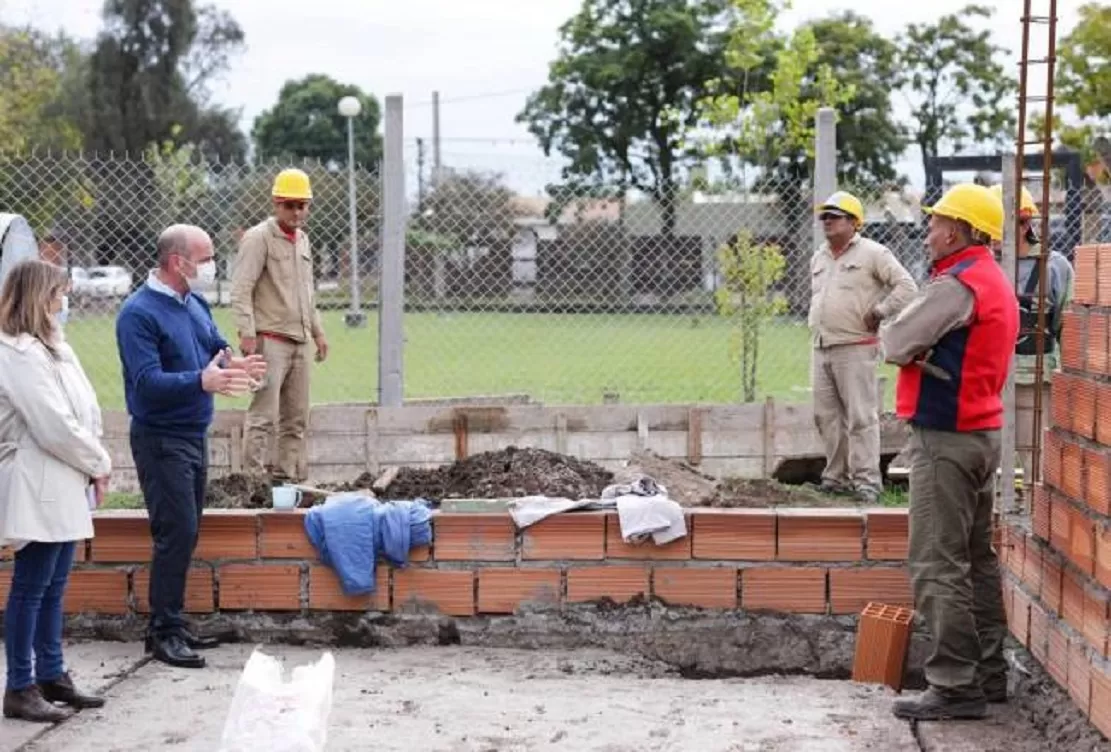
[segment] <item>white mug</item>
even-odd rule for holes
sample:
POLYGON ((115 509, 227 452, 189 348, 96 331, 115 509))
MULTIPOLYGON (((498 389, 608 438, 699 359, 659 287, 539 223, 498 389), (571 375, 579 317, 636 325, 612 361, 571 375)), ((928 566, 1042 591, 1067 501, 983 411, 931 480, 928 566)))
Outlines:
POLYGON ((302 490, 285 484, 284 486, 277 486, 272 488, 272 507, 276 509, 293 509, 299 506, 302 498, 302 490))

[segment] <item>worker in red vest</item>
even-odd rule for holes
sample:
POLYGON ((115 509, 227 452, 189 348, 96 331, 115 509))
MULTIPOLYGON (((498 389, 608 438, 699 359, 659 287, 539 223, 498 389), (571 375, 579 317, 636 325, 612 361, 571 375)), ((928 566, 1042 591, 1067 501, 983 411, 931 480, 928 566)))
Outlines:
POLYGON ((1007 701, 1007 666, 1002 652, 1006 628, 999 563, 992 546, 994 482, 1001 451, 1000 431, 1004 420, 1002 394, 1019 332, 1019 309, 1014 287, 993 256, 989 243, 1002 237, 1004 214, 1002 202, 988 188, 970 183, 953 186, 931 209, 927 242, 932 265, 930 279, 914 302, 880 331, 885 361, 899 365, 895 411, 911 428, 909 566, 915 605, 931 632, 932 648, 924 666, 928 689, 918 697, 895 702, 896 716, 918 720, 984 717, 987 703, 1007 701))

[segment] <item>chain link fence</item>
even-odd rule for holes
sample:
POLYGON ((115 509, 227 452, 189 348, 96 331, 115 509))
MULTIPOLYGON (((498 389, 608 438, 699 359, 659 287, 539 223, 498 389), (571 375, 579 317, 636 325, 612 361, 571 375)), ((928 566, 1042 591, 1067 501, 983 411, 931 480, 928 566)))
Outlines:
MULTIPOLYGON (((820 237, 808 186, 768 179, 747 190, 681 190, 668 202, 612 190, 536 190, 551 180, 552 164, 532 157, 520 157, 509 178, 454 155, 451 166, 435 169, 405 149, 404 391, 406 400, 478 397, 557 404, 606 402, 649 403, 753 401, 771 395, 791 402, 809 400, 809 259, 820 237)), ((108 410, 124 407, 113 325, 118 304, 152 269, 155 239, 163 226, 182 221, 208 229, 216 244, 219 275, 208 296, 221 329, 232 340, 228 281, 240 233, 270 215, 269 184, 285 163, 250 167, 205 165, 186 150, 127 158, 62 155, 0 156, 0 212, 23 214, 34 228, 43 257, 70 266, 74 284, 68 333, 108 410)), ((314 251, 318 298, 331 344, 331 358, 313 370, 313 402, 373 401, 378 398, 378 288, 382 241, 382 182, 377 171, 356 169, 359 293, 368 326, 349 329, 345 324, 352 288, 347 167, 303 163, 313 181, 315 198, 308 228, 314 251)), ((906 191, 868 197, 864 234, 890 247, 919 283, 926 279, 925 226, 917 200, 906 191)), ((1087 188, 1082 202, 1061 198, 1050 219, 1054 248, 1077 229, 1088 242, 1111 242, 1107 196, 1087 188)))

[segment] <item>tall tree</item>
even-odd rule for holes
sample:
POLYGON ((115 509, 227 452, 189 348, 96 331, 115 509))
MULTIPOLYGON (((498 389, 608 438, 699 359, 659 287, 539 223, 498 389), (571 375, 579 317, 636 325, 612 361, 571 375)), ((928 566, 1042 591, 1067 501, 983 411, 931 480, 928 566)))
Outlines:
POLYGON ((727 31, 734 9, 729 0, 584 0, 579 12, 560 27, 560 50, 549 68, 548 83, 531 95, 518 118, 537 137, 546 155, 557 151, 569 160, 563 176, 581 191, 583 184, 614 184, 647 192, 662 208, 664 234, 672 234, 676 221, 675 199, 684 168, 695 156, 684 147, 689 133, 699 124, 700 101, 710 93, 708 82, 720 78, 727 31))
POLYGON ((869 191, 900 180, 895 165, 908 146, 905 127, 892 116, 891 83, 896 71, 897 48, 893 42, 876 32, 871 20, 849 10, 807 24, 816 41, 817 57, 808 68, 808 79, 814 80, 818 67, 824 66, 833 71, 837 81, 853 91, 838 106, 839 123, 837 127, 838 171, 841 182, 858 190, 869 191))
POLYGON ((378 130, 381 112, 377 99, 354 85, 341 83, 324 74, 310 74, 301 79, 287 81, 280 90, 278 100, 274 107, 260 114, 255 121, 252 134, 258 158, 266 160, 297 158, 318 160, 327 165, 341 165, 347 162, 347 119, 338 112, 338 103, 344 96, 354 96, 360 101, 361 111, 354 124, 355 136, 355 162, 374 168, 382 156, 382 142, 378 130))
POLYGON ((1096 135, 1111 134, 1111 5, 1093 2, 1080 6, 1078 24, 1060 42, 1058 48, 1059 62, 1057 95, 1061 104, 1073 106, 1080 123, 1061 124, 1058 131, 1062 143, 1088 152, 1096 135))
POLYGON ((990 19, 994 12, 991 6, 969 5, 956 13, 944 15, 932 24, 909 24, 898 38, 898 76, 893 82, 909 99, 913 117, 912 138, 921 150, 924 164, 939 155, 944 147, 960 153, 967 144, 1000 144, 1012 139, 1015 122, 1014 96, 1017 83, 998 58, 1008 51, 991 41, 991 31, 973 28, 970 22, 990 19))
POLYGON ((103 10, 104 25, 91 58, 88 85, 91 99, 90 112, 85 128, 87 146, 98 151, 141 153, 151 144, 163 144, 168 138, 193 143, 206 155, 232 161, 242 161, 246 142, 234 134, 238 129, 227 111, 207 109, 207 86, 226 71, 232 58, 243 49, 243 32, 231 16, 208 5, 197 9, 191 0, 106 0, 103 10))
POLYGON ((0 88, 0 150, 11 153, 23 152, 32 148, 59 149, 73 149, 81 147, 81 133, 72 120, 68 108, 68 95, 72 94, 69 84, 70 66, 80 63, 80 52, 75 43, 64 36, 49 37, 35 30, 0 27, 0 80, 5 82, 0 88))

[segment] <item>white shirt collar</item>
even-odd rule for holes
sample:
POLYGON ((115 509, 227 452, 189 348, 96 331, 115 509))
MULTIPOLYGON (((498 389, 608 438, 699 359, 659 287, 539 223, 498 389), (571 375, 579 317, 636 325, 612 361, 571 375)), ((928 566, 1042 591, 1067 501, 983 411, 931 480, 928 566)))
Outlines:
POLYGON ((150 270, 146 284, 154 291, 171 297, 184 305, 186 300, 186 295, 182 295, 159 279, 157 275, 157 270, 150 270))

